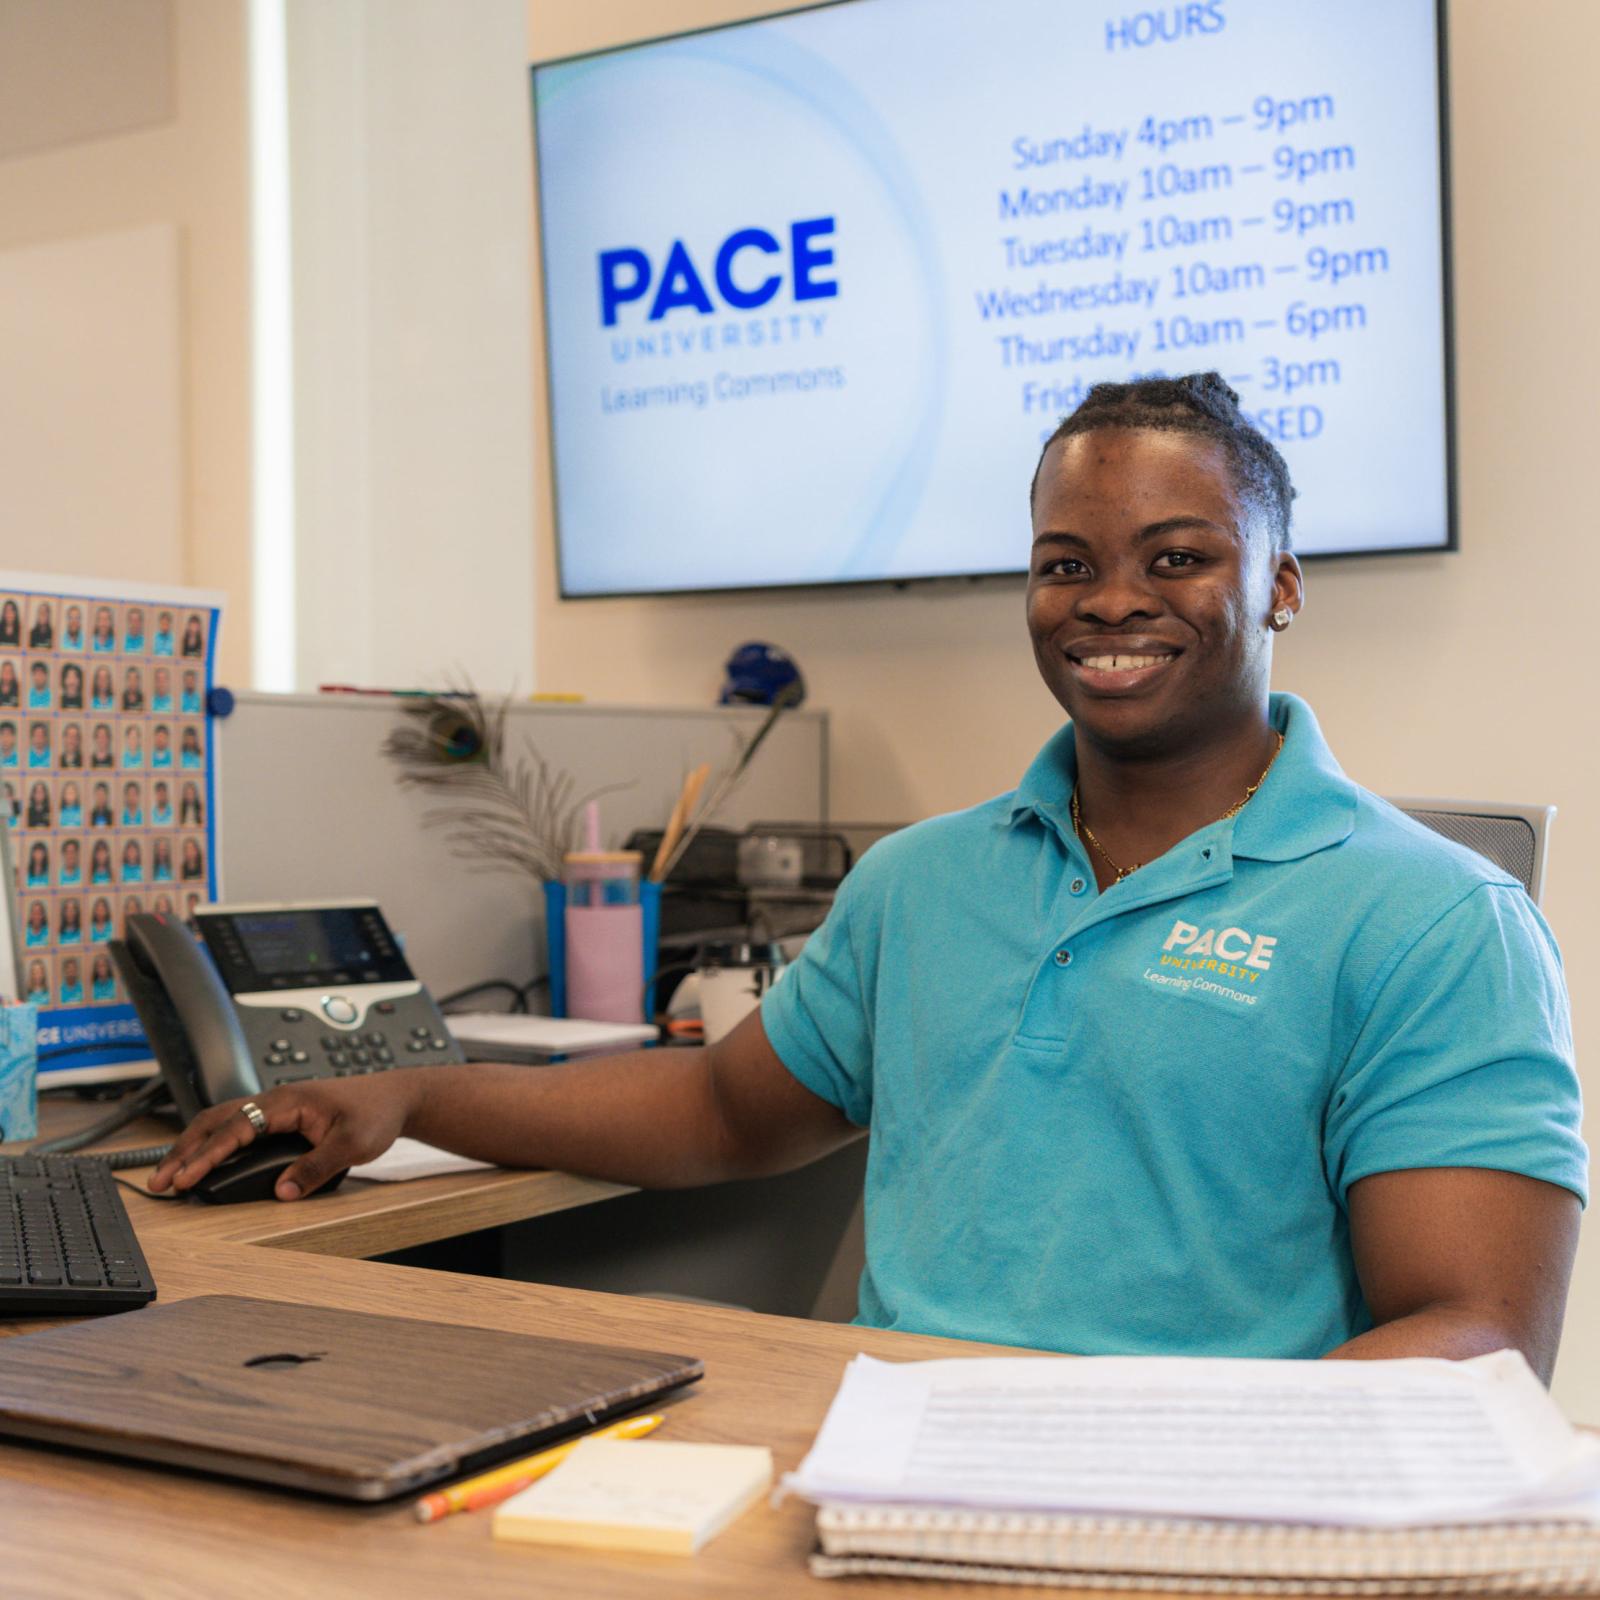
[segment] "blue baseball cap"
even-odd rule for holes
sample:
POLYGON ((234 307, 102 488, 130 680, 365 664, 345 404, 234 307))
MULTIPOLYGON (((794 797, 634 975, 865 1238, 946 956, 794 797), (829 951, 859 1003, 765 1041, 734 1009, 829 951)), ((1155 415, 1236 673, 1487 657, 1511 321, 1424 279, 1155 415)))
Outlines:
POLYGON ((737 703, 771 705, 782 691, 786 703, 792 708, 802 704, 805 694, 804 681, 797 664, 789 654, 780 647, 760 642, 752 642, 739 646, 727 660, 725 680, 719 696, 719 704, 737 703))

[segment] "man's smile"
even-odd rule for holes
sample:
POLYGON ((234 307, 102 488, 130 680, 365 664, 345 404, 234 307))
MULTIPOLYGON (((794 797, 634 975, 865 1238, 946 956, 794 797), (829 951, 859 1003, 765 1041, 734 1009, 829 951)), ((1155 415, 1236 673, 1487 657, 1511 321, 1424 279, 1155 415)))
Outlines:
POLYGON ((1159 678, 1182 652, 1180 648, 1160 640, 1134 636, 1102 637, 1079 640, 1064 648, 1063 652, 1076 682, 1097 693, 1126 693, 1139 689, 1159 678))

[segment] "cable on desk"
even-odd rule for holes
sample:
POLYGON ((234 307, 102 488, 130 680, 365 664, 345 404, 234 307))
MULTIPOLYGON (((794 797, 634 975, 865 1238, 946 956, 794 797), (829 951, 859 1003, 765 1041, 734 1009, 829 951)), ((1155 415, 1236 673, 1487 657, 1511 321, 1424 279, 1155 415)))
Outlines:
POLYGON ((526 1012, 526 988, 509 980, 489 980, 463 988, 440 998, 438 1002, 441 1010, 476 995, 491 992, 502 991, 511 994, 513 1002, 510 1010, 515 1013, 526 1012))
POLYGON ((148 1199, 163 1202, 181 1201, 186 1196, 171 1190, 164 1193, 156 1193, 125 1178, 116 1177, 114 1181, 129 1191, 140 1195, 148 1199))
POLYGON ((680 972, 688 973, 694 970, 697 964, 695 958, 683 961, 667 963, 659 967, 646 980, 641 990, 640 1001, 642 1011, 652 990, 659 980, 667 976, 680 972))
POLYGON ((159 1078, 117 1102, 110 1114, 86 1129, 48 1141, 37 1142, 29 1147, 29 1155, 65 1153, 79 1151, 111 1135, 153 1109, 169 1093, 165 1081, 159 1078))

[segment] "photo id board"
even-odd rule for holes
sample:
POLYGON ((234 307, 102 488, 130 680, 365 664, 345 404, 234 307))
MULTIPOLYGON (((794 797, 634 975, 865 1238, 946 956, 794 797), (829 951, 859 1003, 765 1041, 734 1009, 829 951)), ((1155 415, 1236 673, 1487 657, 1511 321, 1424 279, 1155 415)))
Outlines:
POLYGON ((0 571, 0 807, 6 819, 15 878, 14 934, 19 997, 40 1006, 38 1042, 41 1081, 148 1058, 148 1045, 109 956, 109 941, 122 937, 128 915, 147 910, 185 917, 218 895, 215 738, 208 710, 221 608, 219 595, 192 590, 0 571))

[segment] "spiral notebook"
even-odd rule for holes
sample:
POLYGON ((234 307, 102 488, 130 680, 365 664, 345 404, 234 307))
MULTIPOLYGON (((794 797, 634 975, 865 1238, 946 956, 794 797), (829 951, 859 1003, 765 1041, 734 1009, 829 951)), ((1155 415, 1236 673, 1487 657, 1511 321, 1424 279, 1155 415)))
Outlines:
POLYGON ((928 1507, 834 1507, 817 1513, 818 1549, 810 1561, 814 1576, 888 1576, 1105 1590, 1274 1595, 1589 1594, 1600 1592, 1600 1522, 1581 1520, 1394 1528, 1235 1523, 1206 1519, 1155 1519, 985 1512, 928 1507))

